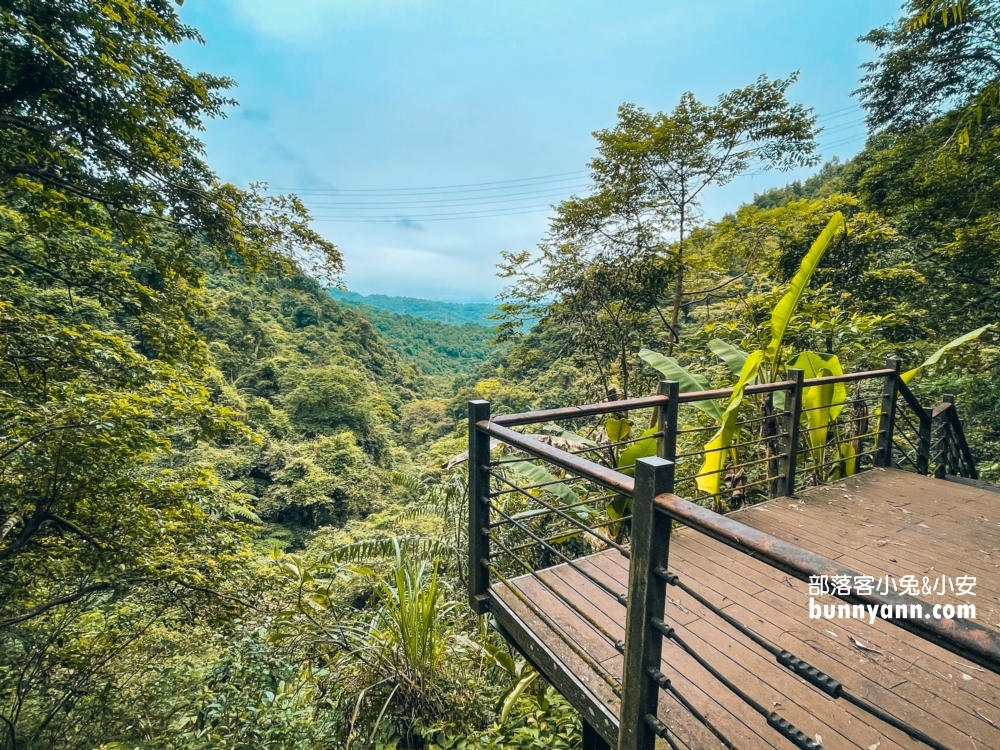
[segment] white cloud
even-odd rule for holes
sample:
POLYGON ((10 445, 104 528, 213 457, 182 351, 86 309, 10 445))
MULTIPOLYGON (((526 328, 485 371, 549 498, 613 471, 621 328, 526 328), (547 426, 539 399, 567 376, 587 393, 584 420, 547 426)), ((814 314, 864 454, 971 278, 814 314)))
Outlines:
POLYGON ((482 260, 467 254, 456 254, 414 248, 386 247, 355 253, 350 246, 342 246, 347 267, 346 281, 349 288, 364 294, 381 293, 449 300, 468 301, 485 299, 493 291, 480 288, 495 285, 490 275, 483 279, 482 260))

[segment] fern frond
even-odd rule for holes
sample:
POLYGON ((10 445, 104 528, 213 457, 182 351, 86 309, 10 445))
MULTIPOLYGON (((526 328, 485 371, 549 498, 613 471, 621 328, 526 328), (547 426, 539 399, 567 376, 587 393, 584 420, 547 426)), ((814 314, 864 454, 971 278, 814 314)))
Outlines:
POLYGON ((403 557, 411 560, 432 561, 443 556, 456 554, 453 546, 440 540, 429 537, 411 536, 409 537, 382 537, 363 540, 334 549, 323 558, 325 563, 342 563, 346 562, 357 563, 378 559, 394 558, 398 550, 403 557))
POLYGON ((395 471, 389 473, 389 478, 390 482, 393 487, 400 487, 415 492, 421 493, 427 491, 427 485, 420 480, 412 476, 402 472, 395 471))

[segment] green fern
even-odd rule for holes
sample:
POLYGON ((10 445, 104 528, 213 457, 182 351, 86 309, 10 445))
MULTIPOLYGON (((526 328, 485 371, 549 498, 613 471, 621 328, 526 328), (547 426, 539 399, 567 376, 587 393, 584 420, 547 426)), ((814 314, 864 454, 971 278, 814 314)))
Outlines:
POLYGON ((432 560, 455 554, 455 548, 444 541, 427 537, 409 536, 407 537, 385 537, 366 539, 334 549, 324 557, 324 563, 357 563, 379 559, 386 559, 395 557, 397 549, 409 559, 432 560))

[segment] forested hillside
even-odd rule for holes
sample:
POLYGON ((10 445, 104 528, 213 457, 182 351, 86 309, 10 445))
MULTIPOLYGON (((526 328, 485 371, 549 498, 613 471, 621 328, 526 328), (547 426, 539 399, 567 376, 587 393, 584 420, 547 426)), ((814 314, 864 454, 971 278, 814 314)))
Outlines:
POLYGON ((431 318, 416 317, 409 314, 398 314, 365 304, 352 307, 378 330, 386 344, 407 363, 412 365, 425 375, 452 375, 467 371, 491 358, 495 353, 494 341, 496 337, 495 329, 484 320, 478 323, 468 322, 457 325, 447 324, 431 318))
POLYGON ((436 321, 454 326, 461 326, 467 323, 474 323, 482 325, 491 325, 492 316, 498 311, 498 305, 487 303, 456 303, 380 294, 362 295, 355 292, 333 289, 329 292, 336 300, 353 305, 364 305, 400 315, 411 316, 417 318, 436 321))
POLYGON ((206 162, 196 133, 229 104, 229 80, 189 72, 171 55, 177 42, 198 37, 165 1, 136 0, 105 5, 69 0, 54 4, 15 2, 0 9, 4 46, 0 66, 0 520, 0 749, 9 750, 260 749, 449 750, 581 747, 580 717, 466 602, 466 404, 485 397, 497 413, 648 394, 667 367, 712 385, 732 386, 747 352, 762 354, 773 337, 772 312, 826 227, 828 244, 759 379, 784 374, 796 353, 810 353, 847 371, 877 365, 894 354, 910 369, 962 333, 976 336, 923 367, 911 386, 929 402, 943 391, 956 394, 983 477, 1000 478, 1000 218, 999 11, 995 2, 906 0, 901 21, 866 37, 877 55, 859 84, 871 131, 865 150, 846 163, 818 164, 815 117, 791 98, 793 79, 764 78, 706 104, 689 95, 657 114, 624 104, 613 127, 596 133, 591 192, 559 204, 539 248, 505 255, 500 336, 480 323, 488 305, 443 312, 406 298, 398 310, 336 301, 328 288, 344 271, 338 248, 313 230, 303 202, 221 182, 206 162), (803 165, 817 168, 815 177, 767 192, 714 222, 700 217, 699 196, 750 171, 803 165))

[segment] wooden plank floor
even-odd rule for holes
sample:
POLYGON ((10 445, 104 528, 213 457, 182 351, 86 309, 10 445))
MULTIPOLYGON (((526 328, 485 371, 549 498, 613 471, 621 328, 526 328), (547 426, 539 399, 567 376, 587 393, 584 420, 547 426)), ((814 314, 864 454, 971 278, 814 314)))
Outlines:
MULTIPOLYGON (((1000 749, 1000 678, 883 621, 809 619, 807 585, 691 530, 683 529, 672 539, 669 568, 706 599, 764 637, 841 681, 846 687, 952 748, 1000 749)), ((991 489, 930 478, 897 470, 876 469, 829 486, 810 488, 795 498, 781 498, 733 514, 738 520, 875 577, 976 576, 975 597, 920 595, 927 604, 975 603, 978 623, 1000 631, 1000 496, 991 489)), ((603 632, 623 640, 626 610, 610 594, 567 565, 543 571, 544 584, 529 576, 513 579, 521 596, 494 584, 492 610, 499 624, 614 747, 619 706, 612 683, 620 682, 622 658, 603 632), (555 624, 582 650, 580 655, 554 633, 555 624), (585 611, 591 622, 572 611, 566 600, 585 611)), ((775 659, 676 587, 669 587, 665 619, 702 656, 748 694, 830 748, 894 749, 927 747, 841 700, 831 699, 775 663, 775 659)), ((740 748, 792 748, 765 721, 673 642, 664 642, 661 669, 686 698, 740 748)), ((716 748, 722 745, 674 699, 661 696, 659 716, 690 748, 716 748)), ((612 549, 575 563, 617 593, 627 591, 628 560, 612 549)), ((818 603, 835 603, 834 597, 822 596, 818 603)))

